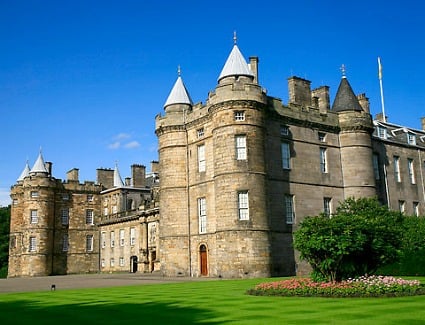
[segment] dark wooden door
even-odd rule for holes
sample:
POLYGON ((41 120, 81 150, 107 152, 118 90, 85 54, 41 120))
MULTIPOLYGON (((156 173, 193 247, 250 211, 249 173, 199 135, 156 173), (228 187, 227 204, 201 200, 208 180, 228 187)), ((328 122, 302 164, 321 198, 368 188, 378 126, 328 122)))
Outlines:
POLYGON ((208 271, 207 254, 206 246, 201 244, 200 248, 200 262, 201 274, 202 276, 206 276, 208 275, 208 271))

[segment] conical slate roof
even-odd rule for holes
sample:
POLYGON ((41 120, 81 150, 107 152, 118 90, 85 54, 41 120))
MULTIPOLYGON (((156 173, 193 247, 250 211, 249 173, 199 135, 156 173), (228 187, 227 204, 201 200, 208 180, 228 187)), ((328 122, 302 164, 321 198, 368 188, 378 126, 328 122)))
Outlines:
POLYGON ((344 111, 361 111, 363 110, 346 77, 344 76, 341 80, 332 108, 332 110, 337 112, 344 111))
POLYGON ((30 173, 48 173, 48 171, 46 168, 44 160, 42 154, 40 149, 40 151, 38 157, 32 168, 31 167, 30 173))
POLYGON ((236 44, 234 44, 233 48, 220 74, 218 78, 218 81, 226 77, 231 76, 254 76, 243 56, 236 44))
POLYGON ((25 177, 29 176, 30 170, 28 162, 27 162, 24 169, 17 180, 18 181, 23 181, 25 177))
POLYGON ((193 103, 180 75, 179 75, 166 101, 164 105, 164 108, 170 105, 177 104, 185 104, 192 105, 193 103))
POLYGON ((114 171, 114 180, 113 186, 116 187, 124 187, 124 184, 121 177, 118 169, 118 165, 116 163, 114 171))

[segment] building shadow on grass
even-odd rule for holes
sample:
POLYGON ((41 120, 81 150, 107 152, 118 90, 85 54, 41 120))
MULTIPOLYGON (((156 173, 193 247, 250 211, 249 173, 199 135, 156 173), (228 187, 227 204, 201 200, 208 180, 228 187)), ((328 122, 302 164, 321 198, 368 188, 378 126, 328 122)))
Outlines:
POLYGON ((219 316, 206 309, 195 307, 184 307, 171 303, 145 302, 136 303, 114 304, 104 301, 99 300, 88 303, 84 303, 48 305, 40 304, 35 301, 27 300, 18 300, 7 302, 0 302, 0 316, 2 324, 29 324, 58 325, 73 324, 77 325, 90 324, 165 324, 169 325, 176 324, 223 324, 223 321, 208 321, 219 316))

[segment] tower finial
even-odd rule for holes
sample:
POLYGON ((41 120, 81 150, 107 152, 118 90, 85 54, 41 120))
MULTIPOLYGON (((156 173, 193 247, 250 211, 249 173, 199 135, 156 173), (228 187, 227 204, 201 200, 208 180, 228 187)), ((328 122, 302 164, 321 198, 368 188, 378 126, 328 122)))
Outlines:
POLYGON ((181 68, 179 64, 178 67, 178 72, 177 70, 178 73, 179 78, 181 75, 181 68))
POLYGON ((235 30, 234 32, 233 38, 234 44, 235 46, 237 43, 237 35, 235 30))
POLYGON ((342 78, 346 78, 346 68, 344 64, 342 64, 340 68, 342 74, 342 78))

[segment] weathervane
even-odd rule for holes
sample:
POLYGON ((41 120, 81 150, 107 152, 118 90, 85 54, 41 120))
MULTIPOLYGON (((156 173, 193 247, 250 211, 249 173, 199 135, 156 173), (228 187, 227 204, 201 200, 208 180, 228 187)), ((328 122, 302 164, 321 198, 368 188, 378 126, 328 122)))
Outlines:
POLYGON ((340 68, 342 75, 343 78, 346 78, 346 68, 344 64, 342 64, 340 68))
POLYGON ((177 70, 178 73, 179 78, 181 75, 181 68, 179 64, 178 67, 178 72, 177 70))
POLYGON ((235 46, 237 43, 237 35, 235 30, 234 32, 233 39, 235 46))

